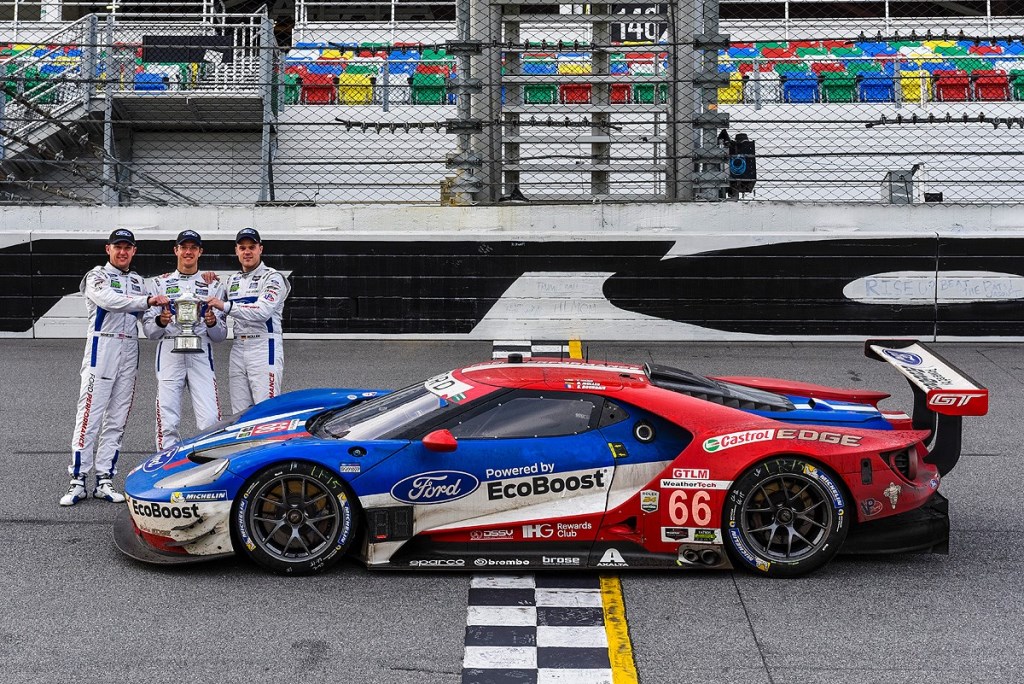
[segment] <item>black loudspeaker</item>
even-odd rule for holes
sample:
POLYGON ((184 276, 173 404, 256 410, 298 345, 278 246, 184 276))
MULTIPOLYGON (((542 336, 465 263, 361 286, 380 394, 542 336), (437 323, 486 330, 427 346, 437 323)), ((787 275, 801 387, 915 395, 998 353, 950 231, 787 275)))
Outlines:
POLYGON ((729 152, 730 196, 739 193, 748 193, 753 191, 757 177, 756 175, 755 142, 749 139, 747 135, 740 133, 728 142, 729 152))

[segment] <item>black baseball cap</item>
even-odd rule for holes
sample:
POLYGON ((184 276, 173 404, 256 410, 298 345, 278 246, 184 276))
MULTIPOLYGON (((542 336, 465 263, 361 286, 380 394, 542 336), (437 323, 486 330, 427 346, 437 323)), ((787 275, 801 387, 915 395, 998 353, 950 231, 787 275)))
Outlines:
POLYGON ((106 244, 115 244, 121 242, 126 242, 134 246, 136 245, 135 237, 132 231, 123 228, 114 230, 110 235, 106 244))
POLYGON ((190 241, 195 242, 198 246, 202 247, 202 239, 198 232, 189 229, 181 232, 177 236, 175 244, 180 246, 183 242, 190 241))
POLYGON ((253 240, 257 244, 262 244, 261 238, 259 233, 255 228, 247 227, 240 230, 236 235, 235 240, 236 244, 240 243, 242 240, 247 239, 253 240))

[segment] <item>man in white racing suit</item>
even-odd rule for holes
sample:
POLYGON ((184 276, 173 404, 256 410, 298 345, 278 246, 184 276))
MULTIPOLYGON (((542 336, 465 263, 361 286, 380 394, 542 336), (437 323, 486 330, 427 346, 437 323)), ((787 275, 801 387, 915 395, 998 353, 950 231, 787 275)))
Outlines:
POLYGON ((156 446, 159 451, 168 448, 181 441, 180 426, 183 395, 187 387, 191 397, 197 428, 201 431, 220 420, 221 415, 211 342, 220 342, 227 338, 227 329, 223 316, 208 306, 202 306, 199 320, 191 326, 193 334, 200 338, 201 353, 176 353, 174 339, 183 333, 172 309, 174 302, 187 293, 201 303, 212 296, 223 296, 221 283, 208 284, 198 272, 198 261, 202 251, 202 237, 194 230, 185 230, 178 234, 174 248, 177 264, 177 270, 153 278, 150 289, 151 294, 164 295, 170 300, 170 305, 149 310, 143 318, 143 329, 148 339, 159 340, 156 352, 156 373, 158 384, 156 407, 156 446))
POLYGON ((59 502, 63 506, 71 506, 88 497, 85 478, 95 468, 97 484, 93 492, 94 498, 119 503, 125 501, 124 496, 112 487, 123 434, 132 403, 138 366, 138 320, 149 307, 167 304, 167 296, 147 294, 143 278, 129 268, 137 250, 134 234, 125 228, 112 231, 105 248, 110 261, 89 271, 81 282, 80 291, 85 296, 88 314, 88 335, 81 370, 80 393, 72 442, 72 458, 68 471, 72 478, 69 489, 59 502))
POLYGON ((242 269, 230 277, 227 286, 227 303, 218 298, 211 298, 207 304, 222 311, 233 319, 234 342, 231 350, 229 378, 232 412, 237 413, 263 400, 279 395, 282 391, 284 354, 281 322, 284 303, 290 291, 290 285, 281 273, 262 262, 263 245, 258 231, 253 228, 244 228, 237 233, 235 250, 242 269))

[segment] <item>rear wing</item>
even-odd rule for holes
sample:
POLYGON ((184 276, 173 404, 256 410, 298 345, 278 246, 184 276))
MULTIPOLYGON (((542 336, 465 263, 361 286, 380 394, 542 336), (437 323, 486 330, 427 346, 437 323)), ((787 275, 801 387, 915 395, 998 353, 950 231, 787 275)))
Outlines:
POLYGON ((913 424, 916 429, 932 430, 932 436, 928 447, 929 455, 925 460, 936 465, 943 475, 952 470, 960 456, 963 416, 978 416, 987 414, 989 399, 988 390, 928 347, 916 340, 900 339, 870 339, 865 342, 865 356, 893 365, 908 381, 914 394, 913 424))

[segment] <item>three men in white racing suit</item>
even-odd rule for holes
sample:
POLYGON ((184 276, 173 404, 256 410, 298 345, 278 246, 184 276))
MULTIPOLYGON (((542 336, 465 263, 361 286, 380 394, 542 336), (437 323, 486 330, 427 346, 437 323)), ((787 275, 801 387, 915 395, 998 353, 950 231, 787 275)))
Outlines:
POLYGON ((207 283, 198 270, 198 260, 203 251, 201 237, 195 230, 184 230, 177 237, 174 250, 177 261, 177 270, 153 278, 150 294, 167 297, 171 304, 147 311, 143 319, 143 328, 147 338, 159 341, 156 352, 156 374, 158 382, 156 406, 156 448, 163 451, 181 440, 180 427, 183 394, 188 390, 192 401, 197 428, 201 431, 220 420, 221 415, 211 343, 222 342, 228 334, 223 314, 204 304, 209 297, 223 298, 223 289, 219 282, 207 283), (201 353, 176 353, 174 339, 183 333, 181 325, 175 319, 174 301, 187 294, 200 302, 200 315, 190 332, 200 338, 201 353))
POLYGON ((259 233, 253 228, 244 228, 237 233, 235 250, 242 269, 227 280, 227 301, 213 296, 208 302, 209 306, 222 311, 233 320, 234 341, 230 356, 229 380, 232 412, 237 413, 265 399, 277 396, 282 392, 284 356, 281 320, 285 300, 290 292, 290 285, 281 273, 262 262, 263 246, 259 233))
POLYGON ((114 488, 112 479, 115 474, 123 435, 134 395, 139 356, 138 327, 139 317, 152 306, 157 307, 169 303, 167 295, 147 293, 143 278, 129 268, 137 250, 134 233, 126 229, 117 229, 111 233, 105 248, 109 261, 90 270, 81 282, 80 291, 85 296, 88 314, 88 334, 81 370, 81 380, 75 427, 72 440, 72 458, 68 470, 72 478, 69 489, 59 502, 62 506, 71 506, 88 497, 86 478, 95 468, 97 483, 92 493, 95 498, 117 503, 124 502, 124 496, 114 488))

